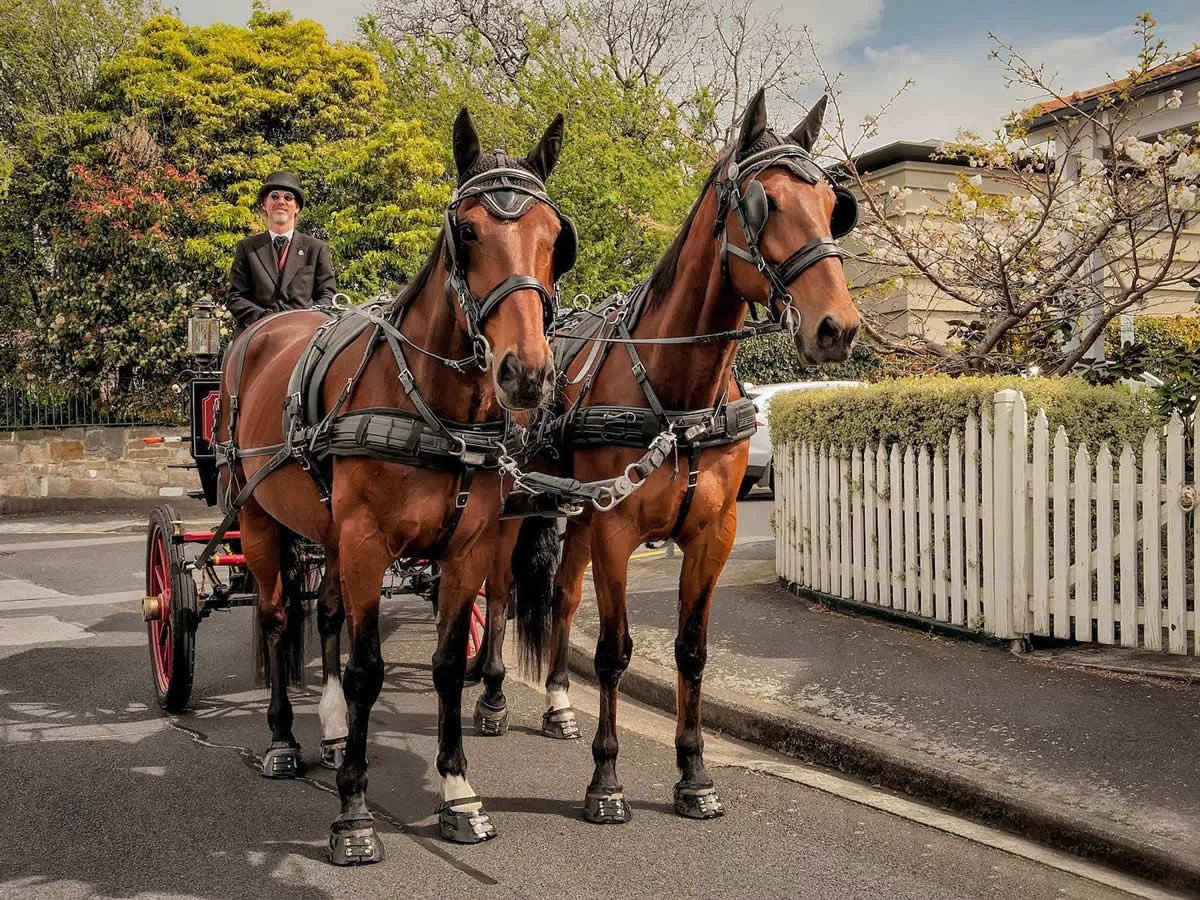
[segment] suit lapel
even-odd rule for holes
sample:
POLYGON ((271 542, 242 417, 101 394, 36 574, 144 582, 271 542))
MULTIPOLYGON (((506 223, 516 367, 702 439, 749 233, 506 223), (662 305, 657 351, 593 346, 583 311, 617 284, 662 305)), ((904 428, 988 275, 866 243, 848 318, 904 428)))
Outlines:
POLYGON ((280 288, 285 291, 290 281, 304 260, 304 254, 307 249, 305 237, 298 232, 294 232, 292 240, 288 250, 280 283, 280 288))
POLYGON ((257 236, 258 243, 254 252, 273 283, 278 280, 278 267, 273 248, 271 242, 269 232, 257 236))

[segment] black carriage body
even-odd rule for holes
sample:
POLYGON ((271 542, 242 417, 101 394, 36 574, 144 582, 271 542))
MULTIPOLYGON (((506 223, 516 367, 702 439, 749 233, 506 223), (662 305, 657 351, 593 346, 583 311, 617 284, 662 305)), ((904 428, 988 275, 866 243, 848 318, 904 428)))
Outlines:
POLYGON ((191 454, 196 464, 205 501, 209 507, 217 505, 217 468, 213 438, 216 425, 217 401, 220 385, 220 372, 204 372, 194 377, 189 386, 189 396, 191 416, 191 454))

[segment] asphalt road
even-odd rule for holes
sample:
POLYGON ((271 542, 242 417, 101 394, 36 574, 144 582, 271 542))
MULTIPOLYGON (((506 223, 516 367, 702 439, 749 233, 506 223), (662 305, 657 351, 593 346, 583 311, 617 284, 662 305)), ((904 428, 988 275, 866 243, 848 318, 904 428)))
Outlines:
MULTIPOLYGON (((600 828, 581 820, 582 795, 592 769, 588 742, 554 742, 538 735, 541 693, 510 678, 511 732, 499 740, 474 737, 466 722, 470 775, 501 835, 475 848, 445 844, 436 838, 435 697, 429 680, 434 626, 427 606, 409 597, 384 604, 386 686, 372 719, 370 794, 388 856, 381 865, 359 870, 338 870, 323 861, 327 827, 338 809, 331 773, 317 767, 295 782, 266 781, 257 772, 257 757, 267 745, 266 690, 256 687, 249 664, 249 610, 215 614, 199 628, 194 711, 168 719, 154 707, 145 634, 137 608, 143 585, 143 539, 139 534, 87 534, 86 527, 40 519, 31 535, 9 520, 0 531, 0 898, 149 897, 255 898, 548 896, 826 898, 1105 897, 1126 895, 1101 884, 845 798, 844 791, 813 789, 813 773, 764 752, 710 739, 710 760, 729 815, 703 824, 678 819, 671 810, 674 720, 623 701, 620 767, 635 819, 622 828, 600 828)), ((315 667, 310 667, 313 687, 296 690, 297 733, 311 762, 319 735, 315 667)), ((743 516, 743 535, 769 535, 770 503, 749 502, 743 516)), ((581 687, 573 691, 586 738, 594 734, 594 694, 581 687)))

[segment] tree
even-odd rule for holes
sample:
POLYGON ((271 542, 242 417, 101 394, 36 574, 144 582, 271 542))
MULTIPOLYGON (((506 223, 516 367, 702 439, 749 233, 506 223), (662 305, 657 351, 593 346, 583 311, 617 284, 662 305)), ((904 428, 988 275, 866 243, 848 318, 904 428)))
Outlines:
POLYGON ((92 89, 100 66, 135 39, 142 21, 143 0, 0 0, 0 78, 0 139, 12 145, 19 144, 21 128, 36 123, 49 124, 66 113, 82 108, 92 89))
POLYGON ((712 0, 450 0, 377 0, 370 28, 397 44, 438 45, 438 54, 487 74, 478 84, 484 95, 498 101, 527 67, 578 65, 581 61, 607 71, 626 88, 656 86, 688 122, 693 136, 715 148, 729 139, 747 100, 760 86, 784 101, 793 99, 804 81, 801 34, 780 22, 777 12, 755 13, 749 0, 739 0, 732 7, 712 0))
POLYGON ((594 63, 583 49, 566 50, 557 31, 538 28, 530 40, 528 61, 510 82, 501 77, 486 38, 473 31, 454 41, 432 36, 393 43, 367 23, 366 36, 377 53, 400 117, 423 122, 428 133, 439 141, 446 164, 451 165, 450 120, 466 104, 488 145, 521 155, 534 145, 555 113, 566 113, 566 134, 562 155, 549 185, 549 193, 572 220, 587 251, 560 285, 568 303, 580 292, 596 298, 630 288, 638 277, 647 275, 691 206, 710 162, 708 147, 694 142, 678 108, 652 83, 623 83, 608 67, 594 63))
POLYGON ((151 18, 134 44, 101 67, 88 108, 70 115, 66 135, 29 175, 23 191, 23 219, 33 248, 26 272, 21 359, 27 370, 46 378, 77 372, 102 392, 134 382, 166 379, 183 361, 185 320, 193 300, 202 292, 223 298, 234 243, 262 225, 252 208, 261 180, 274 169, 295 171, 307 190, 301 229, 330 240, 341 288, 360 298, 389 292, 418 270, 437 231, 449 188, 438 147, 414 123, 398 119, 371 51, 358 46, 329 43, 320 25, 257 7, 246 29, 221 24, 198 29, 167 15, 151 18))
MULTIPOLYGON (((1159 106, 1147 92, 1166 67, 1192 59, 1187 52, 1171 52, 1154 34, 1155 21, 1146 13, 1137 22, 1143 49, 1128 75, 1102 91, 1082 98, 1056 90, 1042 69, 999 40, 993 53, 1011 81, 1039 91, 1048 101, 1010 116, 1005 130, 988 139, 965 133, 939 150, 941 158, 959 161, 976 172, 955 178, 944 194, 929 192, 918 201, 908 189, 873 181, 854 166, 858 138, 849 137, 839 109, 833 141, 864 204, 859 239, 875 269, 868 278, 885 291, 899 279, 924 279, 940 293, 971 310, 951 339, 958 346, 923 345, 934 365, 955 370, 1023 369, 1032 366, 1060 375, 1072 371, 1114 317, 1138 307, 1152 291, 1186 285, 1200 273, 1200 264, 1180 252, 1196 214, 1200 175, 1200 137, 1195 128, 1171 129, 1144 141, 1159 106)), ((1181 91, 1165 94, 1166 109, 1179 108, 1181 91)), ((864 127, 869 134, 878 117, 869 117, 864 127)))

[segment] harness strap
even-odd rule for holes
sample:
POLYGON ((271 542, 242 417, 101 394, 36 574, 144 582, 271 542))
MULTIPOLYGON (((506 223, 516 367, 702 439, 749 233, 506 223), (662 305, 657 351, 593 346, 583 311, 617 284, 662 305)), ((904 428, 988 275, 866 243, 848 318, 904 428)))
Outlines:
POLYGON ((429 554, 431 558, 438 559, 445 553, 457 529, 470 498, 470 491, 475 472, 475 468, 467 466, 461 471, 458 481, 458 490, 455 497, 454 506, 443 527, 443 534, 429 554))
POLYGON ((693 443, 689 449, 689 469, 686 490, 674 525, 670 535, 671 540, 676 540, 681 532, 684 525, 694 497, 698 481, 699 471, 699 463, 700 449, 693 443))
POLYGON ((512 294, 524 290, 534 290, 542 300, 544 316, 544 330, 548 332, 553 326, 553 296, 539 279, 530 275, 514 274, 507 278, 489 292, 478 305, 475 311, 475 329, 480 330, 502 301, 512 294))
MULTIPOLYGON (((250 478, 226 511, 223 519, 211 538, 192 563, 194 568, 203 568, 211 557, 216 548, 223 540, 225 533, 260 483, 268 476, 290 461, 291 455, 287 445, 280 445, 272 458, 250 478)), ((233 469, 230 465, 231 477, 233 469)))

